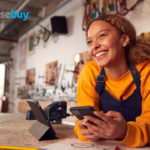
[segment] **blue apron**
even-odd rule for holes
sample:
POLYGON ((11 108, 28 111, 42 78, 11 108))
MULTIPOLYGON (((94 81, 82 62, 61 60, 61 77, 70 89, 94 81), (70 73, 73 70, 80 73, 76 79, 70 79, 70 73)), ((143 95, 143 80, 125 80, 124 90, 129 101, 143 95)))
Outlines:
POLYGON ((141 82, 139 74, 135 66, 128 64, 130 70, 134 81, 136 86, 136 88, 132 94, 126 99, 121 101, 119 101, 110 95, 106 89, 105 91, 105 71, 103 67, 99 76, 97 76, 97 84, 95 88, 95 89, 98 94, 100 98, 100 110, 103 110, 105 114, 106 113, 111 110, 112 111, 120 112, 124 118, 127 122, 130 121, 135 121, 135 119, 136 117, 141 115, 141 106, 142 98, 140 88, 141 82))

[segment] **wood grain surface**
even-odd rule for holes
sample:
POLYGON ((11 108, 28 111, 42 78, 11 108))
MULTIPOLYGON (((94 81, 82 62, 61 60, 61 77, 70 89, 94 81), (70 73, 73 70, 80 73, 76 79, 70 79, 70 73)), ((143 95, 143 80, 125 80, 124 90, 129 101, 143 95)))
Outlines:
POLYGON ((57 136, 60 139, 55 140, 39 141, 28 132, 28 130, 32 125, 35 121, 35 120, 33 121, 25 120, 25 114, 14 114, 4 113, 0 113, 0 145, 14 146, 31 147, 40 147, 55 143, 69 138, 70 139, 76 138, 76 136, 74 134, 74 126, 67 125, 63 124, 54 124, 52 125, 55 131, 57 136))

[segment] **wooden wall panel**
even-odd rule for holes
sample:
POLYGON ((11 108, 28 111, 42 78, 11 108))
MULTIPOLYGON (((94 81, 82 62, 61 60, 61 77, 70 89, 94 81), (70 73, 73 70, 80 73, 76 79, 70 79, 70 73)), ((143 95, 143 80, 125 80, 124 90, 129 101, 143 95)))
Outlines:
POLYGON ((27 73, 26 78, 27 76, 26 83, 26 89, 30 89, 34 86, 35 78, 35 68, 27 70, 27 73))
POLYGON ((47 86, 51 86, 55 85, 55 84, 57 80, 57 73, 58 61, 56 61, 46 64, 46 78, 45 85, 47 86))
POLYGON ((88 62, 92 60, 91 56, 89 54, 87 50, 86 52, 80 53, 79 54, 80 59, 79 57, 79 63, 75 65, 78 67, 78 73, 75 73, 74 76, 74 82, 77 83, 78 81, 78 77, 84 65, 88 62))

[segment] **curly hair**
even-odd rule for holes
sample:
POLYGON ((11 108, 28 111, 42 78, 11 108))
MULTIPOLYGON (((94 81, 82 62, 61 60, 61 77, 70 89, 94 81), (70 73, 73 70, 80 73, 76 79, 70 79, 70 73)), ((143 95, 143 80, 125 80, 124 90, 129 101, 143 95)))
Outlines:
POLYGON ((119 31, 121 35, 125 33, 126 34, 127 34, 129 38, 129 42, 127 46, 125 47, 126 59, 132 64, 137 64, 144 61, 150 60, 150 40, 145 38, 137 38, 136 35, 136 31, 134 27, 128 20, 123 17, 116 15, 102 15, 97 18, 91 21, 91 22, 88 26, 86 30, 86 36, 87 38, 87 33, 90 26, 94 21, 99 21, 99 20, 108 22, 109 23, 113 26, 119 31))

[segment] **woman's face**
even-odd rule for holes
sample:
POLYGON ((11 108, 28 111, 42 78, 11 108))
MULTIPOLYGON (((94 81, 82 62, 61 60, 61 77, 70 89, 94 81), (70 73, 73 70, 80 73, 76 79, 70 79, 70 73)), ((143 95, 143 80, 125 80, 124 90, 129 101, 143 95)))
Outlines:
POLYGON ((125 59, 125 49, 123 46, 124 41, 123 36, 120 35, 118 30, 110 24, 108 22, 102 21, 94 21, 90 26, 87 34, 87 44, 89 49, 89 53, 91 56, 96 62, 100 67, 111 67, 119 63, 125 59))

